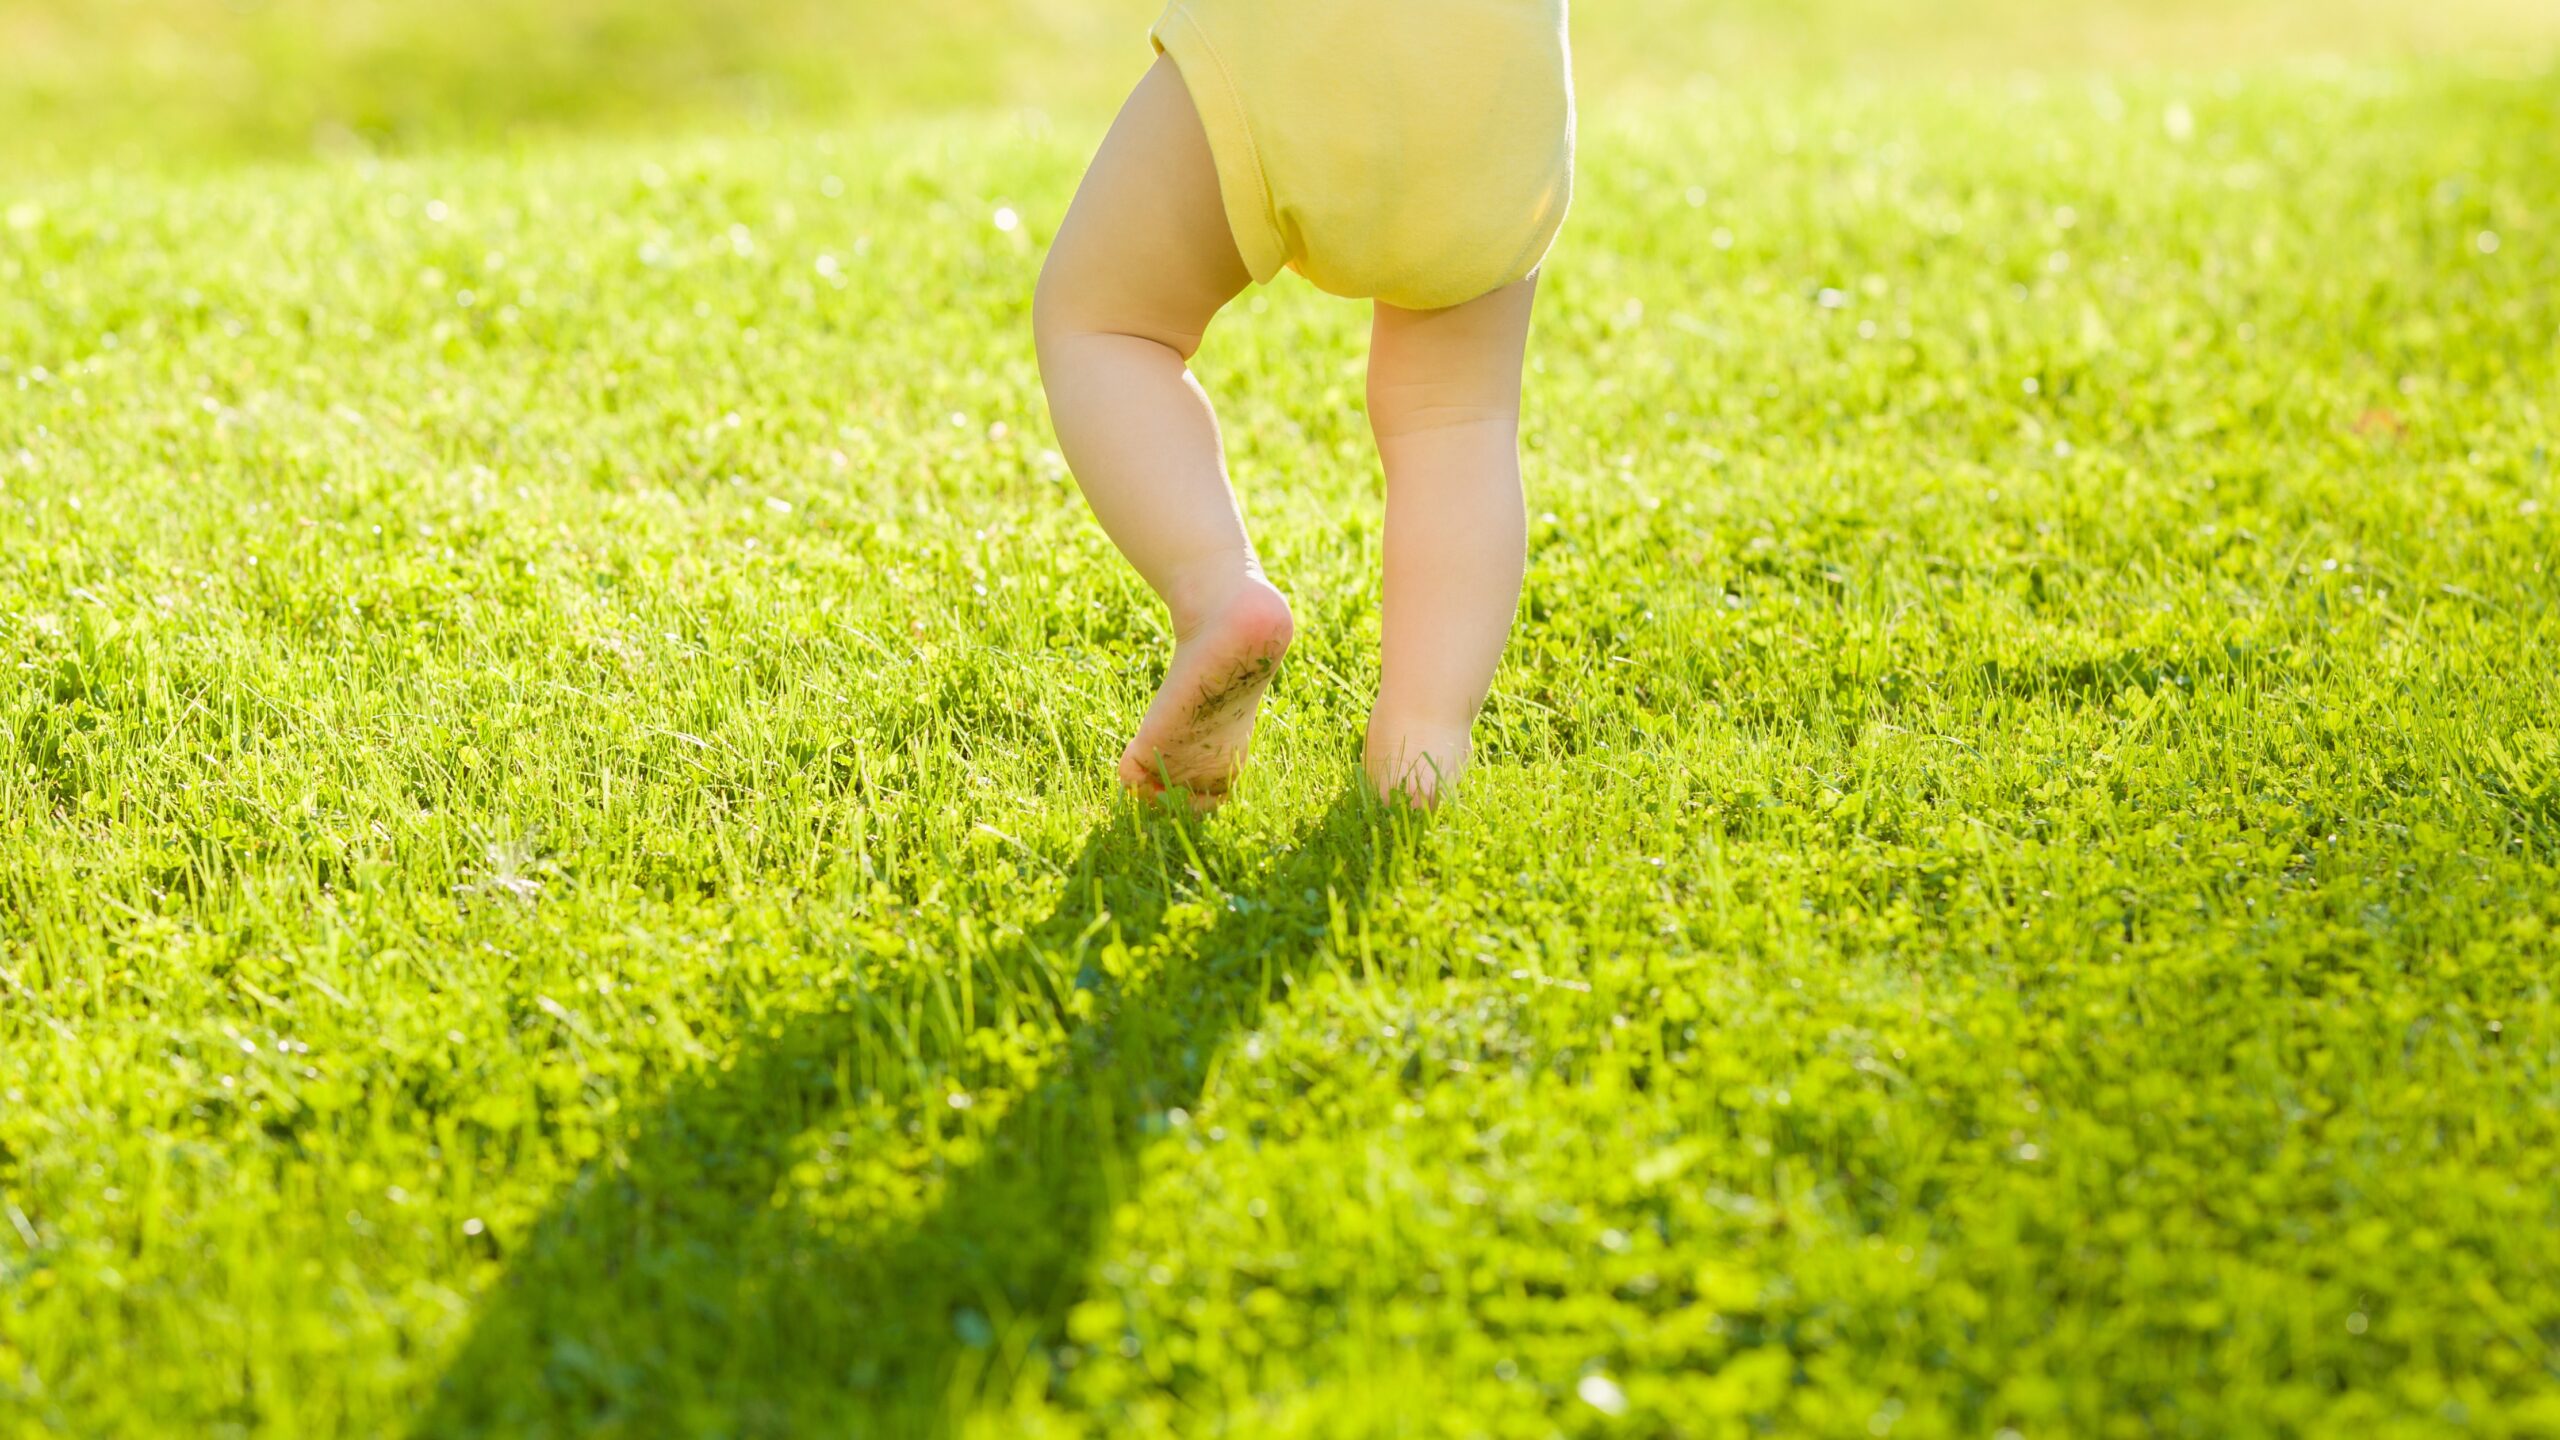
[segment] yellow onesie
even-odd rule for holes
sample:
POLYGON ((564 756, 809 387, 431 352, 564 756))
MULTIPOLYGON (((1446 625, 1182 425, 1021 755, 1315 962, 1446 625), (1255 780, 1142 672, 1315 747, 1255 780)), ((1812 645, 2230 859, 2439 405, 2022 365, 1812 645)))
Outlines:
POLYGON ((1151 35, 1178 67, 1209 137, 1230 229, 1254 281, 1269 281, 1285 264, 1332 294, 1434 310, 1465 302, 1522 279, 1536 268, 1562 225, 1571 189, 1574 126, 1564 0, 1172 0, 1151 35))

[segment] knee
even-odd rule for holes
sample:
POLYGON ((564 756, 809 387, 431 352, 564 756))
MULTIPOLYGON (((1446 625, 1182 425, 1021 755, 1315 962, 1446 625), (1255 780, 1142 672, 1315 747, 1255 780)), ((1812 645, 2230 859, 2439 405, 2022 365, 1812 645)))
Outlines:
POLYGON ((1053 364, 1060 347, 1079 331, 1072 282, 1063 276, 1053 257, 1051 262, 1044 265, 1035 287, 1032 309, 1032 323, 1035 348, 1044 369, 1053 364))
POLYGON ((1147 314, 1144 306, 1125 303, 1088 275, 1079 275, 1074 265, 1061 263, 1054 251, 1034 287, 1032 318, 1035 345, 1044 367, 1054 364, 1063 352, 1088 337, 1116 337, 1143 340, 1165 347, 1186 361, 1199 349, 1204 332, 1147 314))
POLYGON ((1483 387, 1448 381, 1397 381, 1384 378, 1373 368, 1367 384, 1368 413, 1373 432, 1383 440, 1428 432, 1459 429, 1493 430, 1516 435, 1519 410, 1517 394, 1487 393, 1483 387))

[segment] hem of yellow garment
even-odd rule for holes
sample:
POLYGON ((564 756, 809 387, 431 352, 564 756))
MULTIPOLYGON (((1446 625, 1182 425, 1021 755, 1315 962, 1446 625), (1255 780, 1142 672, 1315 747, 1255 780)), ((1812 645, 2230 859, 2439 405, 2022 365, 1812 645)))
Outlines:
POLYGON ((1267 181, 1256 144, 1230 74, 1200 28, 1177 1, 1157 23, 1150 35, 1156 50, 1173 59, 1207 135, 1219 181, 1223 206, 1237 249, 1255 283, 1270 281, 1286 265, 1286 247, 1275 220, 1267 181))

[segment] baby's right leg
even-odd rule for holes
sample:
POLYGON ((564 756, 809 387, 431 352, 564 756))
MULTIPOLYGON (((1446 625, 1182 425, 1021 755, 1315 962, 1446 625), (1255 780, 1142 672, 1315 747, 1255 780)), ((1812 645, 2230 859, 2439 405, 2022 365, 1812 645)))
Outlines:
POLYGON ((1368 385, 1370 416, 1386 474, 1382 681, 1365 740, 1365 769, 1380 792, 1428 807, 1453 786, 1471 755, 1470 729, 1485 700, 1514 618, 1525 569, 1526 519, 1518 450, 1521 373, 1535 286, 1534 277, 1465 304, 1426 313, 1377 304, 1368 385))
POLYGON ((1065 218, 1040 278, 1033 315, 1040 365, 1061 447, 1082 490, 1108 534, 1169 608, 1177 647, 1165 680, 1118 763, 1121 780, 1144 795, 1180 786, 1201 810, 1219 803, 1242 759, 1265 691, 1292 634, 1286 602, 1264 578, 1228 483, 1215 415, 1186 365, 1215 313, 1250 281, 1227 224, 1208 140, 1176 67, 1160 57, 1122 109, 1065 218))

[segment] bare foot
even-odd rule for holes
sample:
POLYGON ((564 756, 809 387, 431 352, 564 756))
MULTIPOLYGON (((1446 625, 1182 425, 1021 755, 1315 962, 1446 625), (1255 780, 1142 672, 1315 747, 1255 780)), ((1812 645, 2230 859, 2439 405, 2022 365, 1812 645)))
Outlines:
POLYGON ((1373 716, 1364 748, 1364 767, 1372 786, 1387 800, 1430 811, 1454 791, 1472 753, 1468 729, 1400 723, 1373 716))
POLYGON ((1117 765, 1122 782, 1141 796, 1161 795, 1171 788, 1187 790, 1192 808, 1204 812, 1222 804, 1245 755, 1264 695, 1293 636, 1293 619, 1287 602, 1259 575, 1249 577, 1226 604, 1179 639, 1167 677, 1117 765))

